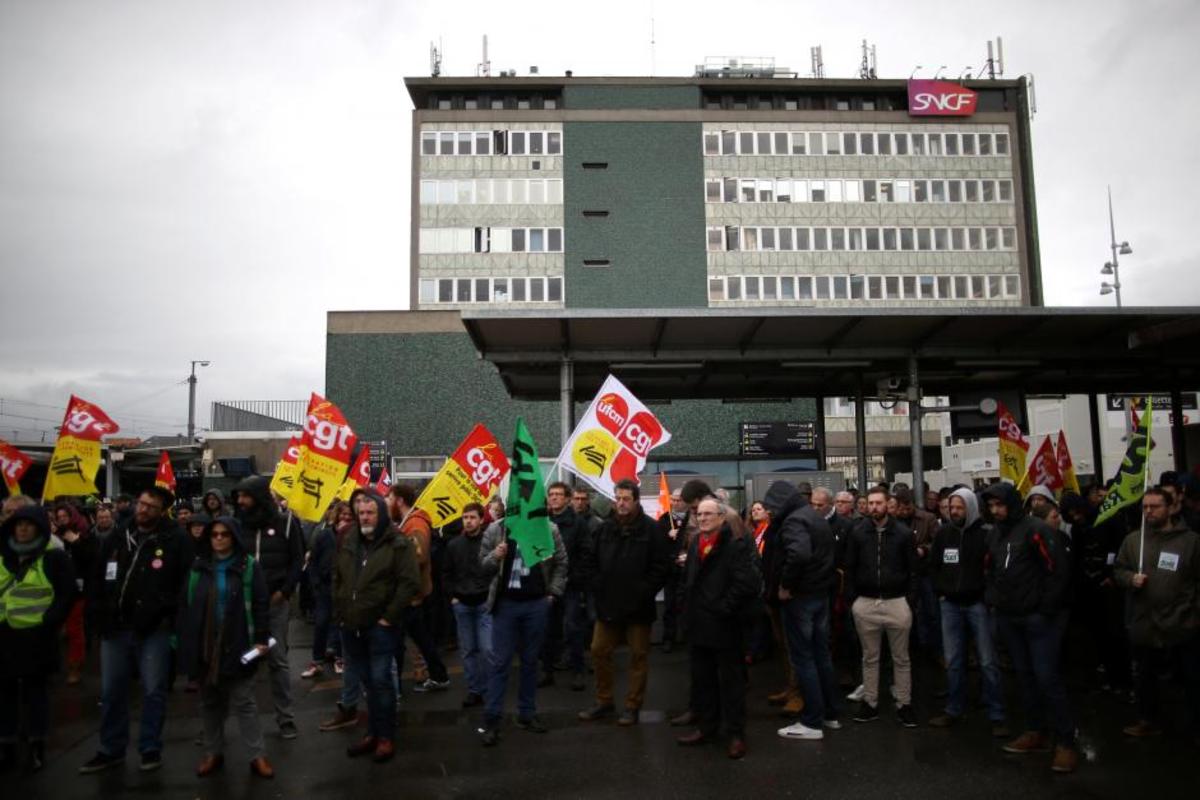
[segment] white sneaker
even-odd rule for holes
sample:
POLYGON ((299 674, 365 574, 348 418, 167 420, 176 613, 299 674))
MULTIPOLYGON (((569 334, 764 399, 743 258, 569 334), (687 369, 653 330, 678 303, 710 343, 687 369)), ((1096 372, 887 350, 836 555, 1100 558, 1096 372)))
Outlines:
POLYGON ((850 693, 846 697, 847 700, 853 702, 861 702, 865 697, 865 685, 860 684, 850 693))
POLYGON ((794 724, 778 730, 778 735, 784 738, 790 739, 813 740, 820 740, 824 738, 824 732, 819 729, 815 729, 807 727, 802 723, 798 722, 794 724))
POLYGON ((824 719, 823 722, 823 727, 827 729, 834 730, 838 730, 842 729, 842 725, 838 719, 824 719))

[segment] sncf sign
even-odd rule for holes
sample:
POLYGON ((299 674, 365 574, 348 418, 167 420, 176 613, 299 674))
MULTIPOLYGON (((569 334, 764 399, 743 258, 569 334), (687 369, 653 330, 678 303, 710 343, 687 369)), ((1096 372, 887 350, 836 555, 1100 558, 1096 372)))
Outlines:
POLYGON ((956 83, 931 80, 909 80, 908 85, 908 100, 909 114, 913 116, 969 116, 975 113, 977 102, 977 93, 956 83))

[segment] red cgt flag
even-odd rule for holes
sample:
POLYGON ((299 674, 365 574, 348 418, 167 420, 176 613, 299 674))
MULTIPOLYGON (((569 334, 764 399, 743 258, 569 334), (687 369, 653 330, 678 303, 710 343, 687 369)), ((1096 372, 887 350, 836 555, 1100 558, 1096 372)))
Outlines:
POLYGON ((10 495, 14 496, 22 494, 19 481, 32 463, 32 459, 24 453, 4 440, 0 438, 0 472, 3 476, 4 481, 10 495))
POLYGON ((155 478, 155 486, 166 489, 174 494, 176 490, 177 483, 169 457, 167 452, 164 450, 160 452, 160 459, 155 478))
POLYGON ((97 406, 71 394, 60 432, 61 436, 71 436, 78 439, 94 441, 99 441, 101 437, 119 432, 119 426, 97 406))
POLYGON ((388 471, 385 466, 382 471, 378 480, 374 488, 376 492, 382 496, 386 496, 388 493, 392 485, 392 479, 388 471))

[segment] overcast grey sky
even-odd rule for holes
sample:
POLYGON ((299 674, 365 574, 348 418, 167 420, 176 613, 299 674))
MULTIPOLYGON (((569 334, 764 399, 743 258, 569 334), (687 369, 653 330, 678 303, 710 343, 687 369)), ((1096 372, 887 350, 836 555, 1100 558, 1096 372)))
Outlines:
POLYGON ((222 2, 3 0, 0 4, 0 256, 4 298, 0 366, 0 438, 25 438, 56 426, 70 391, 102 405, 130 434, 175 433, 185 428, 189 360, 212 360, 200 373, 200 424, 214 399, 298 399, 323 388, 325 311, 406 308, 411 105, 401 79, 428 74, 430 40, 441 40, 446 75, 475 74, 483 34, 489 34, 492 68, 586 75, 688 75, 707 55, 767 56, 806 75, 811 45, 823 45, 827 77, 855 77, 863 37, 877 46, 880 77, 906 78, 918 64, 927 78, 942 64, 950 77, 984 62, 988 38, 1004 38, 1007 77, 1033 73, 1039 110, 1032 127, 1046 301, 1051 305, 1101 305, 1098 269, 1109 256, 1105 185, 1113 185, 1118 238, 1130 240, 1135 252, 1121 261, 1126 305, 1200 305, 1196 188, 1200 181, 1194 58, 1200 5, 1192 0, 980 3, 917 1, 844 4, 747 0, 734 4, 612 0, 601 5, 564 2, 222 2))

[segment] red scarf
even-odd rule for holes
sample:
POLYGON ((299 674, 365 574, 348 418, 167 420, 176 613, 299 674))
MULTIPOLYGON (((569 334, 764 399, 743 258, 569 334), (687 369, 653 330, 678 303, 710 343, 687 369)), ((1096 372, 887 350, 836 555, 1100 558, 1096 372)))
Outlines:
POLYGON ((701 562, 707 557, 714 547, 717 541, 719 535, 719 531, 708 534, 700 533, 698 546, 701 562))
POLYGON ((765 544, 765 535, 770 523, 769 519, 764 519, 756 525, 754 534, 756 547, 761 557, 765 544))

